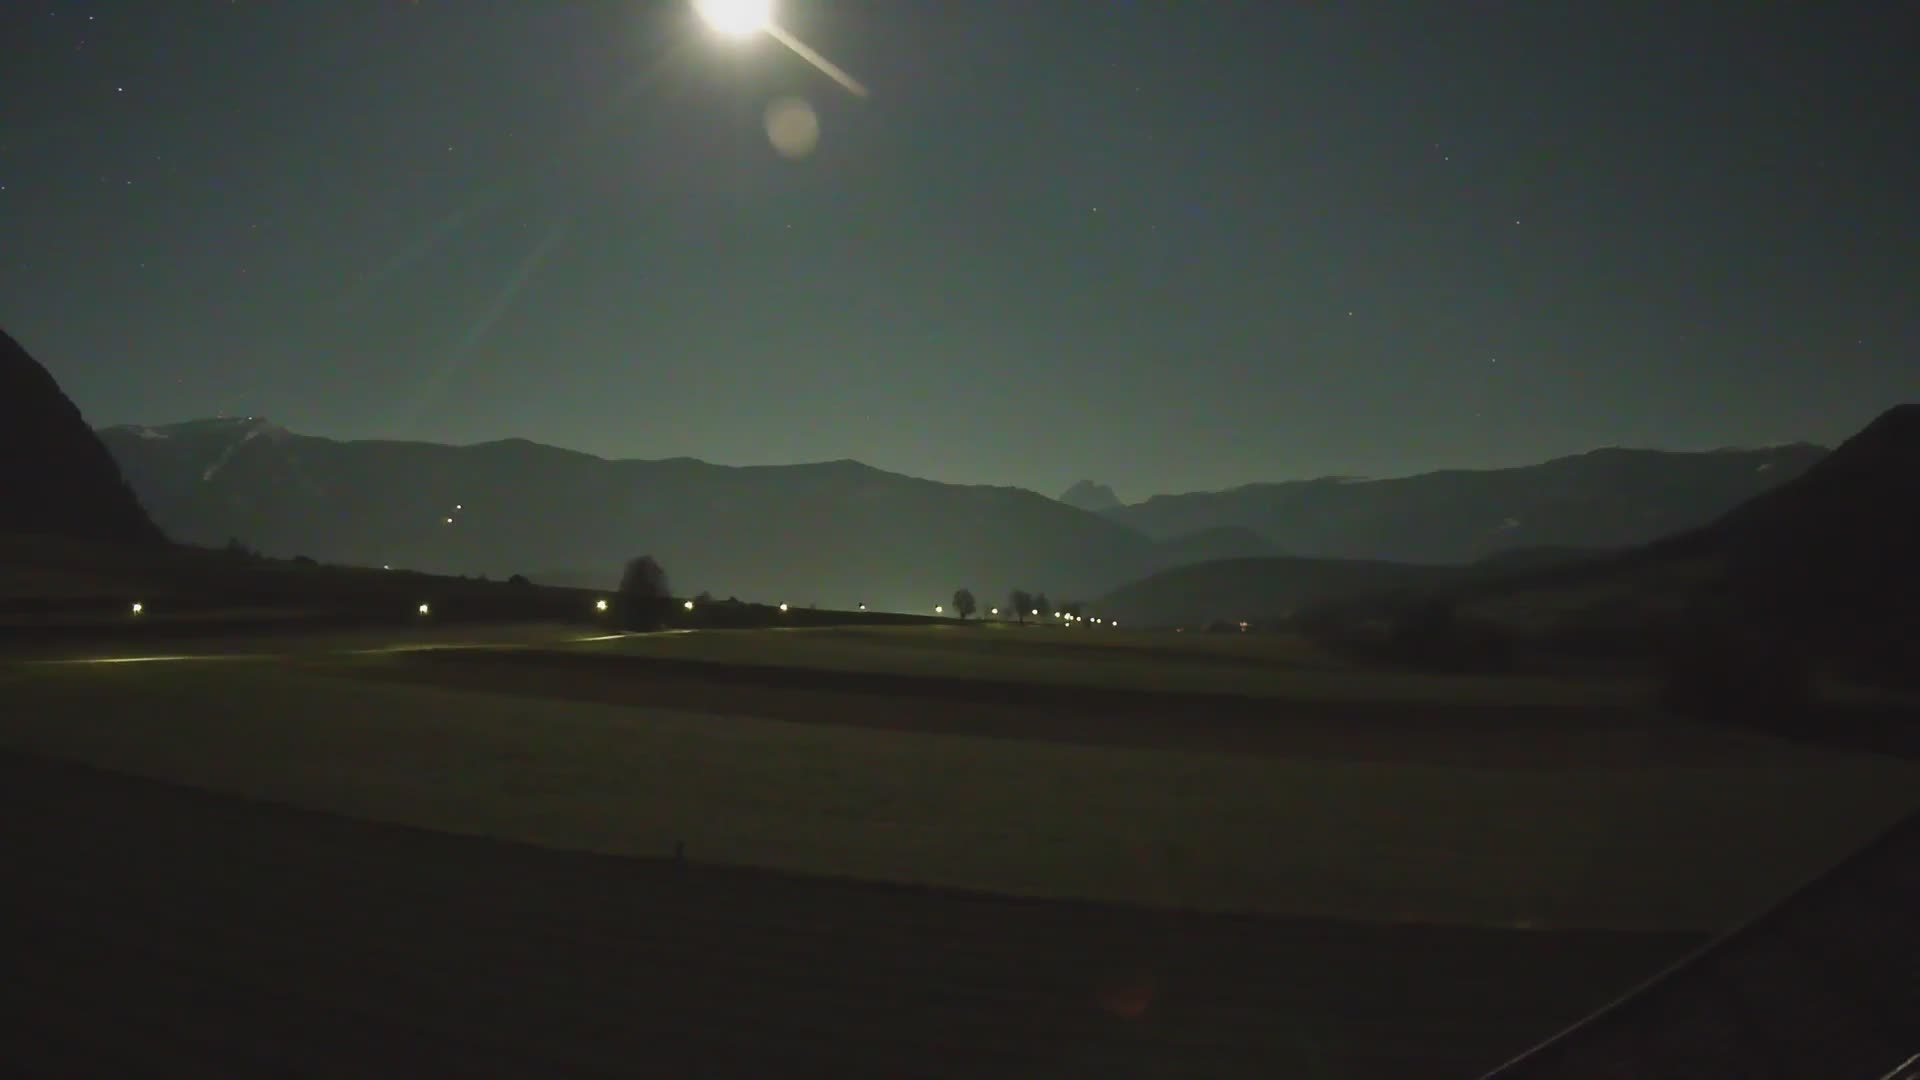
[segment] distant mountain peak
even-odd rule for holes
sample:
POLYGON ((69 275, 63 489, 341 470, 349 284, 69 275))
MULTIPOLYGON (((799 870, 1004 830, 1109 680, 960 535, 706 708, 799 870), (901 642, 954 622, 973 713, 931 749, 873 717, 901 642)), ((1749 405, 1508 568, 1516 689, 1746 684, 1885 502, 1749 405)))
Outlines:
POLYGON ((1060 496, 1058 501, 1083 510, 1099 513, 1118 508, 1123 504, 1110 486, 1083 479, 1073 485, 1060 496))

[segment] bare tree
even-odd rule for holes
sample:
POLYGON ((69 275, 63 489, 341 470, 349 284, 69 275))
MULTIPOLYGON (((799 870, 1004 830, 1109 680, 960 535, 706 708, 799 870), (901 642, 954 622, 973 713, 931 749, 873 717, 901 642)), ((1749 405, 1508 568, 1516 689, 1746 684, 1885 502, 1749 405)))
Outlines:
POLYGON ((1019 623, 1024 624, 1029 610, 1034 605, 1034 598, 1031 593, 1021 589, 1012 589, 1009 594, 1008 602, 1019 623))
POLYGON ((963 621, 972 616, 977 610, 976 598, 969 588, 961 587, 953 595, 953 607, 963 621))
POLYGON ((1034 598, 1034 606, 1041 618, 1050 617, 1053 611, 1048 598, 1045 593, 1039 593, 1034 598))

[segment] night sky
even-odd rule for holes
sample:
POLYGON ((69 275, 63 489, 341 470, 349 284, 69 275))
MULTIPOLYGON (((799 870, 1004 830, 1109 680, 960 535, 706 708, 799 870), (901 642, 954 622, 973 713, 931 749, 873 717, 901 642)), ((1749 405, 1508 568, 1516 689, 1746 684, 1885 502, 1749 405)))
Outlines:
POLYGON ((519 0, 158 0, 147 4, 0 0, 0 323, 48 365, 93 423, 164 422, 225 413, 263 415, 308 434, 472 442, 516 435, 608 455, 772 464, 848 457, 917 476, 1058 490, 1087 475, 1131 498, 1256 480, 1522 463, 1610 444, 1695 448, 1841 438, 1920 386, 1920 92, 1907 67, 1920 48, 1909 4, 1072 2, 1065 0, 786 0, 780 23, 872 88, 861 101, 771 39, 720 39, 678 2, 530 3, 519 0), (792 95, 812 105, 821 129, 810 157, 776 154, 763 121, 769 102, 792 95))

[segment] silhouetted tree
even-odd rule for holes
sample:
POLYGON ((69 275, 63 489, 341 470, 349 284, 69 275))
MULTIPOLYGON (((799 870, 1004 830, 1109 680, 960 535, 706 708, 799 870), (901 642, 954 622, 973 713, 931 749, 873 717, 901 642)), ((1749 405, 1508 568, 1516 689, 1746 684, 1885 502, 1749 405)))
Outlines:
POLYGON ((665 623, 671 604, 670 586, 665 571, 653 557, 647 555, 630 560, 624 569, 619 589, 620 615, 629 629, 654 629, 665 623))
POLYGON ((1034 605, 1034 598, 1031 593, 1020 589, 1014 589, 1009 592, 1008 602, 1020 624, 1024 624, 1029 611, 1034 605))
POLYGON ((297 555, 291 560, 294 565, 306 568, 316 567, 318 565, 316 560, 311 557, 304 555, 297 555))
POLYGON ((522 587, 531 585, 529 578, 523 574, 515 573, 508 580, 509 585, 522 587))
POLYGON ((1053 610, 1045 593, 1038 593, 1034 598, 1034 608, 1040 613, 1041 617, 1050 617, 1053 612, 1053 610))
POLYGON ((258 558, 258 552, 249 547, 236 537, 230 537, 224 549, 224 554, 230 559, 237 562, 252 562, 258 558))
POLYGON ((653 557, 647 555, 630 560, 624 569, 619 588, 620 595, 652 598, 670 598, 670 589, 666 572, 653 557))
POLYGON ((1062 613, 1079 617, 1082 613, 1084 605, 1081 602, 1075 601, 1063 603, 1060 608, 1062 613))
POLYGON ((973 593, 968 588, 962 587, 953 594, 953 607, 963 621, 972 616, 977 610, 977 603, 973 593))

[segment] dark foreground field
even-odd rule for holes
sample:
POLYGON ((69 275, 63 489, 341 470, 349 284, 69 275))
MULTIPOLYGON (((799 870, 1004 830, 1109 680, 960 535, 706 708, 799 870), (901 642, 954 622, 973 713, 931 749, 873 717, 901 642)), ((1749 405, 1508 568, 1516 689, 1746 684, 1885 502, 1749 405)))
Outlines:
POLYGON ((1522 932, 1203 916, 1060 902, 1036 902, 569 853, 357 822, 9 754, 0 756, 11 901, 9 1065, 30 1073, 351 1075, 822 1074, 1465 1076, 1490 1067, 1674 958, 1696 940, 1691 935, 1522 932))

